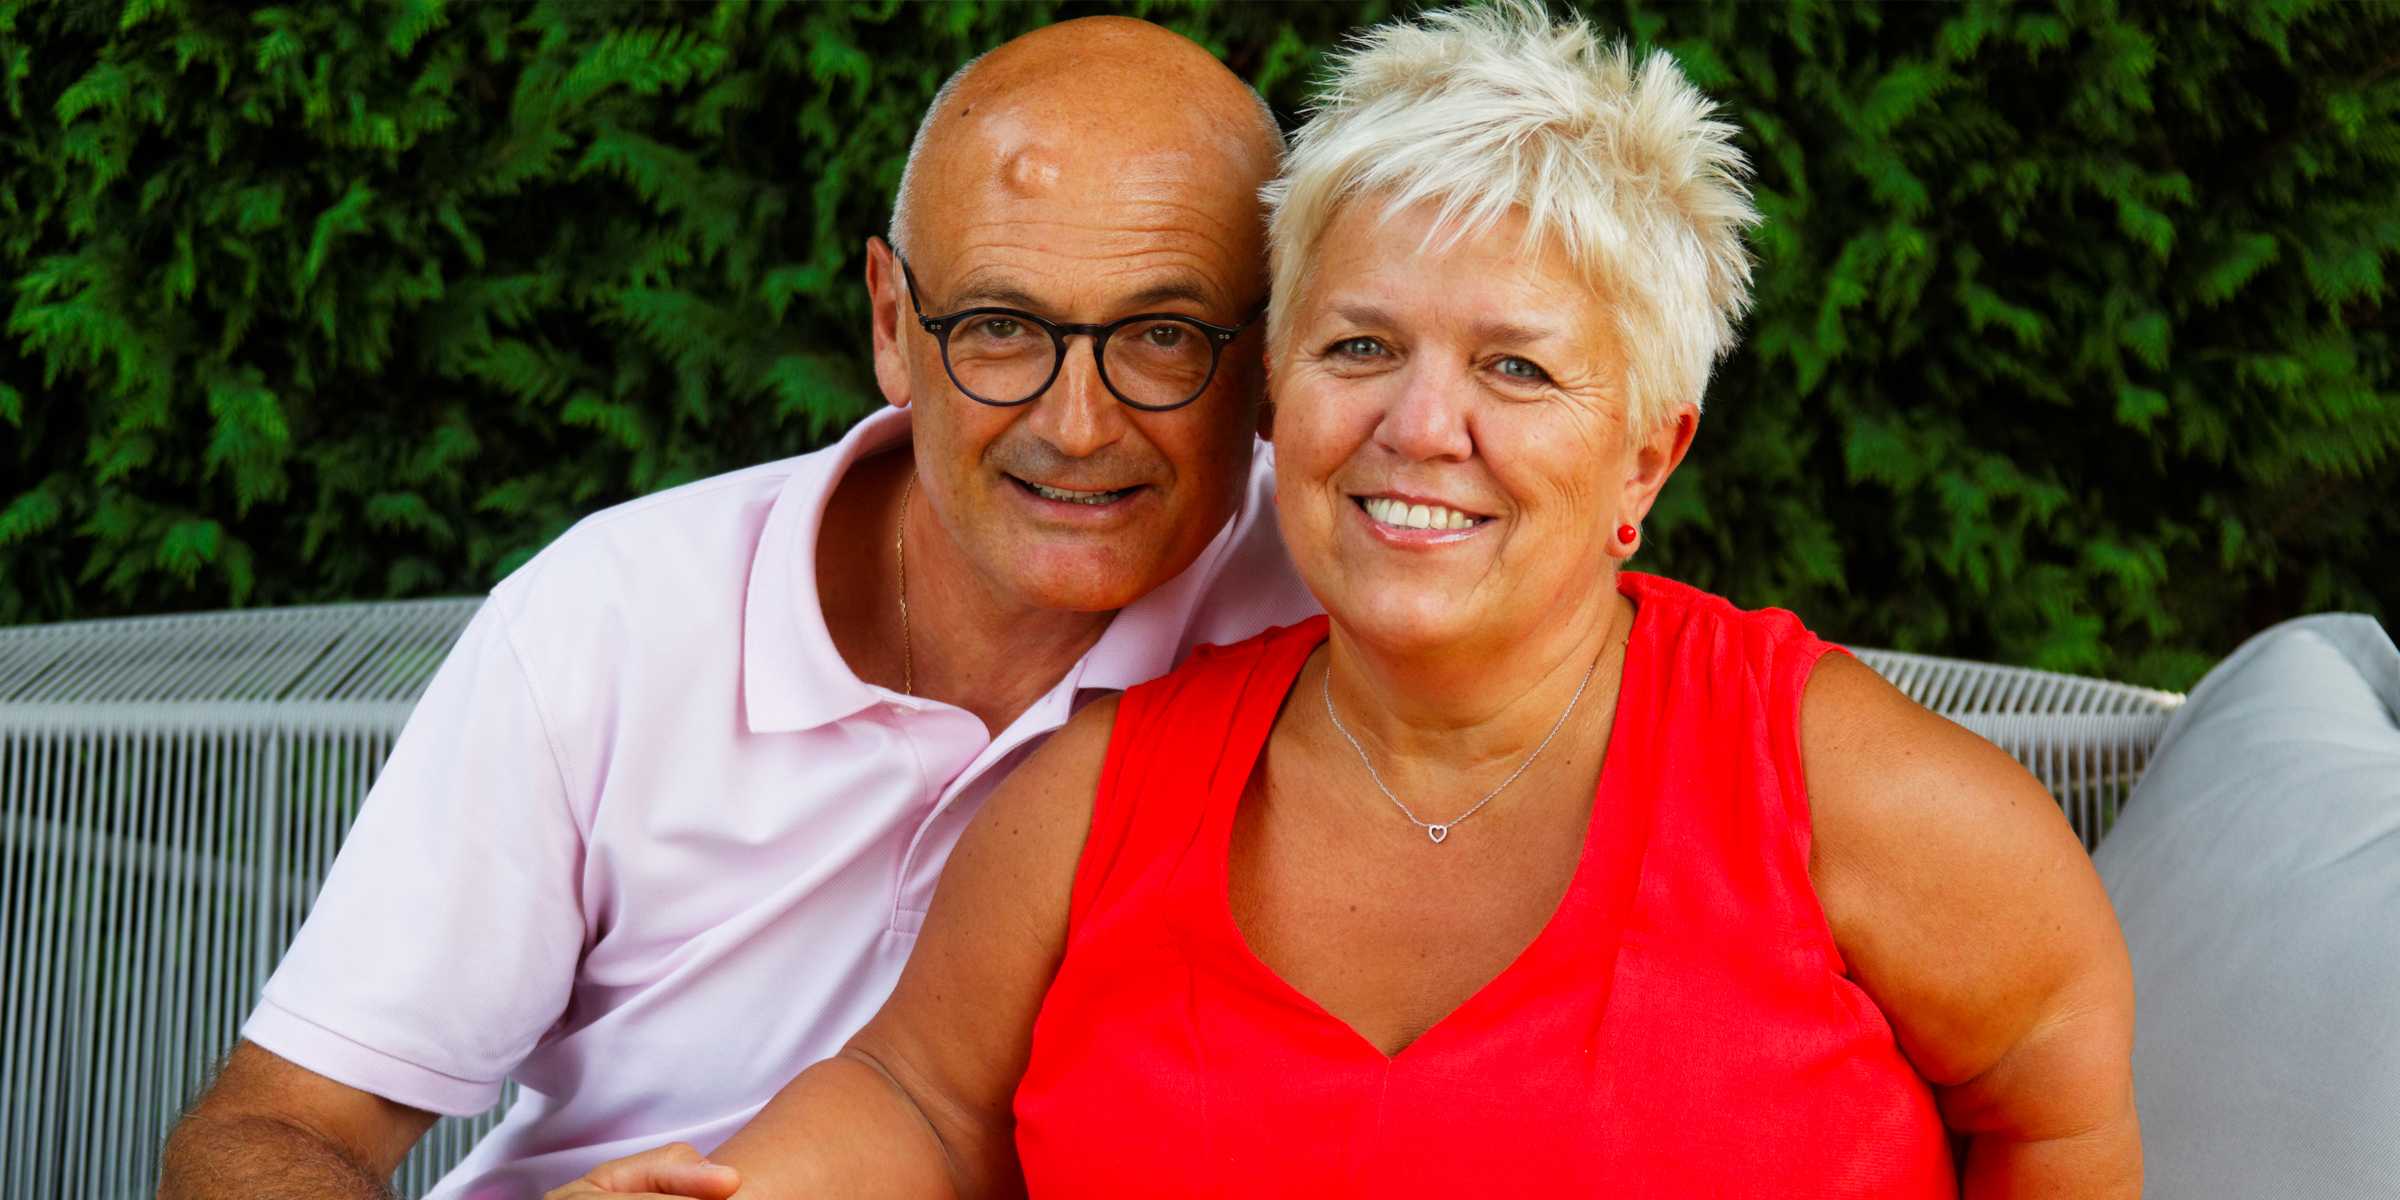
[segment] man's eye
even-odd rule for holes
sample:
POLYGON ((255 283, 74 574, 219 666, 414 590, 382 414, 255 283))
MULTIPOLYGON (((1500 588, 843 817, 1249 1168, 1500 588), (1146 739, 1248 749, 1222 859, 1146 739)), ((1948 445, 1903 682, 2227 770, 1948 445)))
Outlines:
POLYGON ((1188 337, 1188 331, 1172 323, 1160 323, 1145 331, 1144 336, 1148 342, 1156 348, 1169 349, 1180 347, 1188 337))
POLYGON ((1521 357, 1509 356, 1500 360, 1497 366, 1501 373, 1515 379, 1530 381, 1544 381, 1549 377, 1539 366, 1521 357))
POLYGON ((1021 322, 1006 317, 993 317, 980 322, 979 333, 985 337, 1002 340, 1015 337, 1022 333, 1024 328, 1021 322))
POLYGON ((1351 357, 1371 357, 1380 356, 1386 353, 1386 349, 1378 339, 1367 337, 1356 337, 1344 339, 1335 343, 1331 349, 1333 353, 1351 357))

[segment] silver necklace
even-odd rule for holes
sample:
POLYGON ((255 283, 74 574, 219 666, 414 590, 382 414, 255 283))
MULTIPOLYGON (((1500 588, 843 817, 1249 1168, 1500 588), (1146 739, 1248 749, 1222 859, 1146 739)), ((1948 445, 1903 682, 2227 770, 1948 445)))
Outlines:
POLYGON ((1365 750, 1340 721, 1330 701, 1330 660, 1321 684, 1321 694, 1328 717, 1351 745, 1378 788, 1411 823, 1423 829, 1431 841, 1437 844, 1444 842, 1452 828, 1473 815, 1514 782, 1542 753, 1556 736, 1578 703, 1598 665, 1599 659, 1595 659, 1560 718, 1540 745, 1506 780, 1458 817, 1443 823, 1429 823, 1420 819, 1384 784, 1365 750))

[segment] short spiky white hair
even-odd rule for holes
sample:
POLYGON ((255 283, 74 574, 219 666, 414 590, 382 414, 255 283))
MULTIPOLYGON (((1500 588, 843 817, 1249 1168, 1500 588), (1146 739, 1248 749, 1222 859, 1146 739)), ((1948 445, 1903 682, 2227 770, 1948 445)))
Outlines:
POLYGON ((1715 105, 1688 83, 1668 54, 1653 51, 1637 67, 1624 44, 1606 44, 1581 18, 1555 24, 1537 0, 1504 0, 1495 4, 1441 11, 1368 30, 1335 58, 1310 118, 1294 139, 1283 177, 1267 187, 1275 308, 1269 342, 1281 356, 1320 240, 1348 203, 1370 199, 1391 214, 1427 203, 1436 207, 1436 229, 1453 238, 1479 235, 1514 210, 1525 213, 1527 241, 1559 246, 1613 309, 1628 370, 1629 414, 1636 429, 1651 429, 1683 403, 1698 404, 1712 367, 1735 343, 1734 321, 1746 310, 1751 270, 1742 234, 1759 220, 1744 180, 1748 167, 1730 124, 1711 118, 1715 105))

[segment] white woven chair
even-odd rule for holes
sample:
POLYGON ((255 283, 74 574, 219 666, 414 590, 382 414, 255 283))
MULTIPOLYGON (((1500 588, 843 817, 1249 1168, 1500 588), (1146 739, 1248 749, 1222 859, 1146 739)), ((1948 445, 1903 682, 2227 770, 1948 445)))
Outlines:
MULTIPOLYGON (((480 602, 472 599, 250 611, 0 629, 0 1197, 149 1197, 156 1192, 156 1155, 167 1131, 235 1040, 239 1025, 307 910, 360 801, 427 680, 480 602)), ((404 1195, 421 1194, 496 1118, 442 1121, 394 1180, 404 1195)))
MULTIPOLYGON (((312 901, 346 827, 427 680, 480 601, 464 599, 249 611, 0 629, 0 1197, 147 1197, 155 1192, 156 1155, 166 1132, 236 1038, 239 1025, 312 901)), ((1860 657, 1914 696, 2016 754, 2060 799, 2088 847, 2098 844, 2180 696, 2065 675, 1868 650, 1860 657)), ((495 1122, 514 1090, 491 1113, 442 1120, 394 1177, 401 1195, 420 1195, 495 1122)))

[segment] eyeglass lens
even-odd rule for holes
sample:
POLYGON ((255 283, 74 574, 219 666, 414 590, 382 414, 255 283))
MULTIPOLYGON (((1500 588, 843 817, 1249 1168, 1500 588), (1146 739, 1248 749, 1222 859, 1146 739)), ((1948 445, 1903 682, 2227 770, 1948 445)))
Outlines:
MULTIPOLYGON (((1170 318, 1150 318, 1114 330, 1102 347, 1101 364, 1106 383, 1125 400, 1146 407, 1175 406, 1195 398, 1206 385, 1214 367, 1215 349, 1206 331, 1195 325, 1170 318)), ((1055 375, 1059 347, 1046 330, 1003 314, 977 314, 951 328, 946 347, 949 368, 959 385, 975 397, 998 403, 1017 403, 1038 394, 1055 375)))

